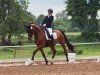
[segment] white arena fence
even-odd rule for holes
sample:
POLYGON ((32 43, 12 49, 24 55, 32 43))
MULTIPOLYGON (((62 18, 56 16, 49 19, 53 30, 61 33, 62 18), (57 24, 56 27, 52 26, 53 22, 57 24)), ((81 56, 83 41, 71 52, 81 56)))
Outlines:
MULTIPOLYGON (((36 45, 23 45, 21 46, 0 46, 0 48, 10 48, 14 50, 14 52, 13 57, 16 58, 16 53, 18 49, 19 48, 23 48, 32 47, 36 47, 36 45)), ((91 50, 94 51, 95 44, 96 45, 100 45, 100 42, 95 42, 91 43, 71 43, 76 47, 82 45, 92 45, 93 49, 91 50)), ((59 46, 61 44, 58 44, 55 46, 59 46)))

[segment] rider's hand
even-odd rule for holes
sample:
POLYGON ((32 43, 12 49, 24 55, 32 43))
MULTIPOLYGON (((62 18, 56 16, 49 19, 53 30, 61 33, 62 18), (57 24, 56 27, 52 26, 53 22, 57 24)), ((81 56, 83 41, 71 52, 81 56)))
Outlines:
POLYGON ((45 25, 47 24, 43 24, 43 27, 47 26, 45 25))

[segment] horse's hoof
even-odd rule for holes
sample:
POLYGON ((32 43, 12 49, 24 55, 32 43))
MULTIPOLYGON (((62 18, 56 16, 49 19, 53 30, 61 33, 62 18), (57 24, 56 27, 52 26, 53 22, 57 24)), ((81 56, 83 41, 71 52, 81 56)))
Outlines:
POLYGON ((27 65, 32 65, 33 63, 33 61, 31 60, 29 60, 25 62, 25 65, 29 66, 27 65))
POLYGON ((53 62, 51 62, 51 65, 53 65, 53 62))
POLYGON ((69 62, 69 60, 66 61, 69 62))
POLYGON ((54 59, 53 57, 51 60, 51 65, 53 65, 54 59))
POLYGON ((48 65, 48 62, 46 62, 46 65, 48 65))

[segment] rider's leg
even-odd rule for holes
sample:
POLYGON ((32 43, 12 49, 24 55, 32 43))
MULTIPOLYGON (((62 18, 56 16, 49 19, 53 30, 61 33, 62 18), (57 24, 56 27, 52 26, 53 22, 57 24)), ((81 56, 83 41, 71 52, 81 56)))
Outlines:
POLYGON ((47 29, 49 32, 51 40, 53 39, 52 30, 52 28, 47 28, 47 29))
POLYGON ((51 42, 54 42, 53 33, 52 32, 52 28, 47 28, 47 29, 49 32, 51 40, 51 42))

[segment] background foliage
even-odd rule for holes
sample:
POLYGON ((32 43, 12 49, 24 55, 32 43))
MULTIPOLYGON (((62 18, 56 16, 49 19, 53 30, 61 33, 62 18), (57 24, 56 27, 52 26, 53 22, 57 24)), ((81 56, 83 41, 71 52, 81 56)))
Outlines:
MULTIPOLYGON (((56 15, 52 27, 53 25, 53 29, 58 29, 62 30, 66 32, 80 32, 81 34, 82 35, 72 36, 74 35, 69 36, 67 35, 70 41, 71 40, 75 39, 74 40, 73 42, 89 42, 100 41, 100 19, 97 19, 97 12, 100 11, 100 0, 65 0, 66 8, 62 12, 58 12, 56 15)), ((0 41, 1 45, 12 45, 12 43, 14 39, 13 37, 17 37, 18 38, 17 42, 22 41, 23 37, 26 38, 26 34, 25 25, 28 25, 30 23, 35 23, 39 25, 41 24, 45 16, 44 14, 40 14, 40 15, 36 17, 34 14, 32 14, 29 12, 27 10, 29 3, 29 1, 27 0, 0 0, 0 41)))

